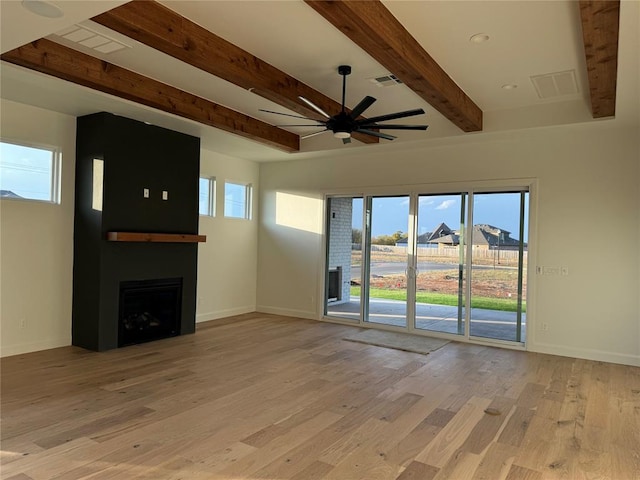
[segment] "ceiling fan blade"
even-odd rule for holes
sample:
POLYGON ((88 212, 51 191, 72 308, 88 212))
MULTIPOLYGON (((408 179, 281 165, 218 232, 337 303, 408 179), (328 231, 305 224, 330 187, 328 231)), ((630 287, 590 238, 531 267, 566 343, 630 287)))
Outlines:
POLYGON ((376 137, 377 137, 389 140, 393 140, 397 137, 374 131, 365 129, 358 129, 357 132, 362 133, 376 137))
POLYGON ((376 101, 375 97, 366 96, 350 113, 350 117, 354 120, 358 117, 376 101))
POLYGON ((425 112, 422 108, 416 109, 384 115, 376 117, 372 117, 361 121, 363 125, 370 125, 373 123, 389 120, 408 117, 418 115, 424 114, 425 112))
POLYGON ((405 130, 427 130, 428 125, 396 125, 392 124, 388 125, 370 124, 360 125, 359 128, 376 129, 384 129, 405 130))
POLYGON ((313 121, 317 120, 312 118, 302 116, 289 114, 285 113, 272 111, 263 109, 259 109, 259 111, 268 113, 275 114, 297 118, 313 121))
POLYGON ((322 115, 327 118, 331 118, 330 116, 319 107, 314 104, 310 101, 302 96, 297 97, 304 102, 309 106, 322 115))
POLYGON ((308 138, 324 133, 329 130, 328 129, 324 129, 326 130, 323 130, 309 134, 299 137, 302 139, 304 139, 308 138))

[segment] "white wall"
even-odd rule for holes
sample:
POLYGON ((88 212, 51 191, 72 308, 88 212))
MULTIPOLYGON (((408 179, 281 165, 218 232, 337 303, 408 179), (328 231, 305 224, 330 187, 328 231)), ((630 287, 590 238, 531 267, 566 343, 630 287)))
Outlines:
POLYGON ((422 183, 422 190, 453 182, 460 186, 506 179, 536 178, 537 186, 532 212, 535 216, 530 246, 537 265, 569 266, 570 276, 532 276, 528 306, 529 336, 528 349, 535 351, 636 365, 640 365, 640 216, 638 208, 640 197, 640 146, 636 129, 617 128, 614 121, 603 121, 581 126, 569 126, 502 134, 468 136, 457 142, 387 154, 384 146, 357 154, 261 165, 261 219, 258 256, 258 311, 320 319, 322 298, 318 299, 322 279, 323 251, 322 233, 324 192, 359 193, 366 189, 385 186, 403 193, 422 183), (606 256, 598 253, 603 245, 608 247, 606 256), (544 321, 549 327, 546 332, 539 328, 544 321))
MULTIPOLYGON (((3 139, 36 144, 59 146, 63 154, 62 167, 61 204, 57 205, 15 200, 0 200, 0 355, 5 356, 67 345, 71 345, 74 188, 76 118, 13 102, 1 100, 1 135, 3 139), (25 328, 19 327, 24 318, 25 328)), ((259 169, 256 163, 201 150, 201 174, 218 177, 216 218, 200 217, 200 233, 208 236, 207 243, 199 244, 197 322, 256 310, 257 222, 256 207, 259 169), (254 217, 251 221, 223 218, 223 187, 225 179, 252 183, 254 188, 254 217)))
POLYGON ((207 236, 207 242, 199 244, 198 261, 198 293, 197 322, 255 311, 256 296, 257 244, 258 235, 257 200, 259 193, 259 168, 257 163, 227 156, 202 149, 201 154, 201 175, 216 177, 216 217, 200 216, 199 233, 207 236), (240 183, 251 183, 253 187, 253 219, 247 220, 224 217, 224 180, 240 183))
POLYGON ((54 204, 17 200, 0 200, 0 353, 3 356, 66 345, 71 343, 71 322, 75 148, 76 121, 74 117, 3 100, 0 104, 1 137, 5 140, 60 147, 62 154, 61 204, 54 204))
MULTIPOLYGON (((569 126, 506 134, 468 136, 452 145, 444 144, 388 154, 385 146, 360 150, 358 155, 259 164, 202 150, 201 173, 218 177, 216 218, 200 218, 200 232, 208 236, 208 243, 199 245, 198 322, 256 309, 311 318, 320 318, 323 256, 323 193, 338 190, 357 192, 373 186, 389 186, 402 190, 420 184, 451 182, 472 185, 475 181, 537 177, 536 222, 531 244, 538 265, 568 265, 569 277, 533 277, 528 313, 530 323, 529 348, 536 351, 640 365, 640 146, 635 129, 615 129, 615 122, 604 121, 582 126, 569 126), (254 220, 248 221, 223 218, 223 180, 252 182, 254 186, 254 220), (611 247, 606 255, 594 255, 594 245, 611 247), (538 328, 543 321, 550 326, 547 332, 538 328), (256 204, 260 205, 260 225, 257 216, 256 204)), ((57 205, 12 200, 0 200, 0 354, 9 355, 70 344, 73 246, 73 182, 76 118, 4 100, 0 104, 2 135, 5 139, 60 146, 63 153, 62 203, 57 205)))

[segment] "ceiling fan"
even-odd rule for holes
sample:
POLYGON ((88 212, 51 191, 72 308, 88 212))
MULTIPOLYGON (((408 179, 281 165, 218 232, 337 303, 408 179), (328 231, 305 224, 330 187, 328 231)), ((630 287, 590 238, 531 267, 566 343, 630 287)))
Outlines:
POLYGON ((428 125, 400 125, 394 124, 382 125, 378 122, 408 117, 426 113, 423 109, 416 109, 368 118, 357 118, 377 100, 368 95, 349 113, 345 108, 346 76, 351 73, 351 67, 347 65, 338 66, 338 72, 343 78, 341 111, 335 115, 331 116, 307 99, 301 96, 299 98, 324 117, 327 119, 323 121, 307 117, 260 109, 260 111, 313 121, 316 124, 277 125, 281 127, 293 127, 312 126, 325 127, 320 131, 302 136, 302 140, 331 130, 336 138, 340 138, 345 144, 350 143, 352 133, 356 132, 393 141, 394 136, 376 131, 382 129, 409 130, 426 130, 428 125))

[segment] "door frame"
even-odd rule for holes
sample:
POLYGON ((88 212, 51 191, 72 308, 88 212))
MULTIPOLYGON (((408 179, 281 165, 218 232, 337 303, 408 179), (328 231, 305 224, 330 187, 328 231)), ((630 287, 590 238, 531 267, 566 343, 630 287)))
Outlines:
MULTIPOLYGON (((437 183, 385 186, 377 186, 333 189, 325 191, 323 195, 322 222, 324 226, 319 264, 320 268, 316 297, 323 300, 317 303, 317 320, 367 328, 405 332, 481 345, 490 345, 519 350, 529 350, 529 347, 536 344, 536 289, 535 274, 537 262, 536 248, 537 244, 537 206, 538 182, 536 178, 515 178, 509 179, 437 183), (327 265, 327 198, 332 197, 363 197, 363 223, 366 224, 366 198, 373 196, 410 196, 410 225, 415 233, 417 219, 416 215, 417 197, 421 194, 450 194, 455 191, 468 193, 467 203, 474 193, 486 193, 502 191, 511 191, 528 188, 529 202, 528 228, 529 232, 527 247, 527 299, 526 343, 522 344, 509 341, 469 336, 469 323, 470 310, 466 309, 465 314, 467 325, 465 335, 449 334, 415 329, 415 271, 410 272, 414 286, 409 289, 409 277, 407 281, 407 315, 412 314, 407 320, 407 327, 397 327, 363 321, 364 302, 362 296, 364 284, 361 289, 361 313, 357 322, 330 316, 324 314, 326 303, 325 292, 327 265), (414 300, 409 303, 410 295, 414 300)), ((368 272, 368 265, 363 254, 362 279, 368 272)), ((410 236, 408 250, 415 251, 415 240, 410 236)), ((465 268, 469 269, 470 258, 468 254, 465 259, 465 268)), ((363 252, 365 247, 365 225, 363 225, 363 252)), ((464 233, 467 238, 471 233, 472 229, 466 228, 464 233)), ((467 214, 467 226, 474 219, 467 214)), ((470 290, 470 281, 465 288, 470 290)), ((416 257, 412 257, 414 266, 416 257)), ((466 291, 467 299, 470 293, 466 291)))

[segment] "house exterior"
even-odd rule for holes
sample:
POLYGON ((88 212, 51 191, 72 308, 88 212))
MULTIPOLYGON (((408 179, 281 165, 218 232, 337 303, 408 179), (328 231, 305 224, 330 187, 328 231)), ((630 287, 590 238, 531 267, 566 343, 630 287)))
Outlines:
MULTIPOLYGON (((519 240, 511 237, 511 232, 504 229, 487 224, 478 224, 473 226, 472 236, 472 240, 474 248, 488 250, 498 249, 511 250, 515 250, 519 249, 520 244, 519 240)), ((458 246, 460 243, 460 232, 451 230, 445 223, 440 223, 433 232, 427 232, 418 236, 417 248, 441 248, 458 246)), ((401 246, 406 247, 409 240, 405 237, 396 243, 396 246, 401 246)))
POLYGON ((473 226, 472 238, 474 248, 490 250, 494 249, 515 250, 519 249, 520 241, 510 236, 511 232, 488 224, 479 224, 473 226))
MULTIPOLYGON (((450 238, 453 242, 453 239, 458 237, 446 224, 442 222, 432 231, 423 233, 417 237, 417 244, 418 248, 437 248, 440 239, 450 238)), ((396 246, 402 246, 407 247, 409 238, 405 237, 396 243, 396 246)))

